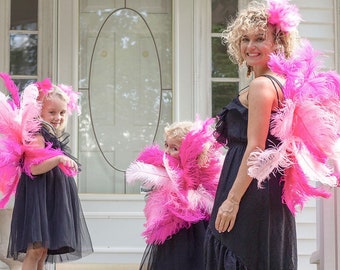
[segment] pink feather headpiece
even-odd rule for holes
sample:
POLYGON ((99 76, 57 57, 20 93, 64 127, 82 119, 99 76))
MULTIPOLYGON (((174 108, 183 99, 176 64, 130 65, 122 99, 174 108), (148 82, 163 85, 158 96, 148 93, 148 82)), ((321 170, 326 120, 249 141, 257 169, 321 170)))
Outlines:
MULTIPOLYGON (((71 86, 63 84, 62 84, 55 85, 58 87, 66 94, 69 99, 68 104, 67 102, 68 112, 71 115, 73 111, 77 111, 78 114, 81 114, 81 110, 80 106, 78 102, 80 97, 80 92, 77 92, 73 90, 71 86)), ((45 95, 47 95, 52 88, 53 86, 49 78, 45 78, 43 81, 35 83, 39 91, 45 95)))
POLYGON ((289 0, 269 0, 267 1, 268 9, 267 8, 268 16, 268 22, 273 25, 277 26, 278 28, 284 32, 291 32, 297 29, 298 26, 302 19, 301 18, 298 8, 294 5, 289 4, 289 0))

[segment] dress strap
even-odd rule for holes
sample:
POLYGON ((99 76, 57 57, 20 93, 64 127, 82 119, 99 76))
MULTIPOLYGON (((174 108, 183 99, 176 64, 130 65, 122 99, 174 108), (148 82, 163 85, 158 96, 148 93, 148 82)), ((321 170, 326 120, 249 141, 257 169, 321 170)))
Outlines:
POLYGON ((278 79, 271 75, 266 74, 262 74, 264 75, 260 75, 269 79, 270 79, 270 80, 272 83, 275 89, 277 97, 278 103, 278 105, 281 105, 281 100, 280 102, 278 91, 276 85, 276 84, 280 87, 281 91, 283 87, 281 83, 278 79))

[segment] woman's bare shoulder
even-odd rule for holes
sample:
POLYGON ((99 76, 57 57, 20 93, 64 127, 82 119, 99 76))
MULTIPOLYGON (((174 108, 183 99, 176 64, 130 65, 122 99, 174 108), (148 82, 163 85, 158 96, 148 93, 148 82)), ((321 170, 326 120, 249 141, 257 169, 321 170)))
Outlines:
POLYGON ((249 95, 255 94, 256 96, 271 97, 275 95, 276 97, 275 88, 271 80, 263 76, 258 76, 260 77, 255 78, 250 82, 249 87, 249 95))

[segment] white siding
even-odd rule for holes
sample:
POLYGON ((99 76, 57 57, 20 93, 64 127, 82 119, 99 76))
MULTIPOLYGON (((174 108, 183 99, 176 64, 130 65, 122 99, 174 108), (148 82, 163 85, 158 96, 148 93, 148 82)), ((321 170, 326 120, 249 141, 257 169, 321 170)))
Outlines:
POLYGON ((317 234, 316 217, 316 204, 315 199, 310 199, 306 204, 303 210, 296 215, 297 230, 297 234, 298 242, 297 240, 298 250, 298 270, 315 270, 317 269, 316 265, 312 265, 310 262, 310 258, 312 254, 316 251, 317 247, 317 242, 316 238, 317 234))

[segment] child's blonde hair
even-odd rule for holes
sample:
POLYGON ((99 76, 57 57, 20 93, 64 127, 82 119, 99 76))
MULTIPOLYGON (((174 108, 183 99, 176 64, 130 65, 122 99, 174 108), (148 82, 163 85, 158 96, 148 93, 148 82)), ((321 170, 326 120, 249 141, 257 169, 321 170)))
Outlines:
MULTIPOLYGON (((183 140, 189 132, 193 129, 194 125, 194 123, 189 121, 183 121, 181 122, 175 122, 170 125, 166 126, 164 130, 165 139, 173 139, 177 141, 181 144, 183 140)), ((207 141, 203 146, 201 154, 197 157, 197 163, 199 167, 204 167, 208 166, 209 162, 209 152, 212 151, 211 147, 212 147, 211 143, 207 141)))
POLYGON ((184 121, 180 122, 175 122, 170 125, 166 126, 164 129, 164 135, 165 139, 174 139, 179 141, 180 143, 184 138, 188 133, 189 133, 193 126, 193 122, 187 121, 184 121))
POLYGON ((68 104, 70 100, 69 96, 59 87, 56 85, 52 85, 52 87, 49 91, 45 92, 41 91, 40 92, 38 99, 43 104, 44 101, 50 99, 57 97, 66 102, 66 104, 68 104))

